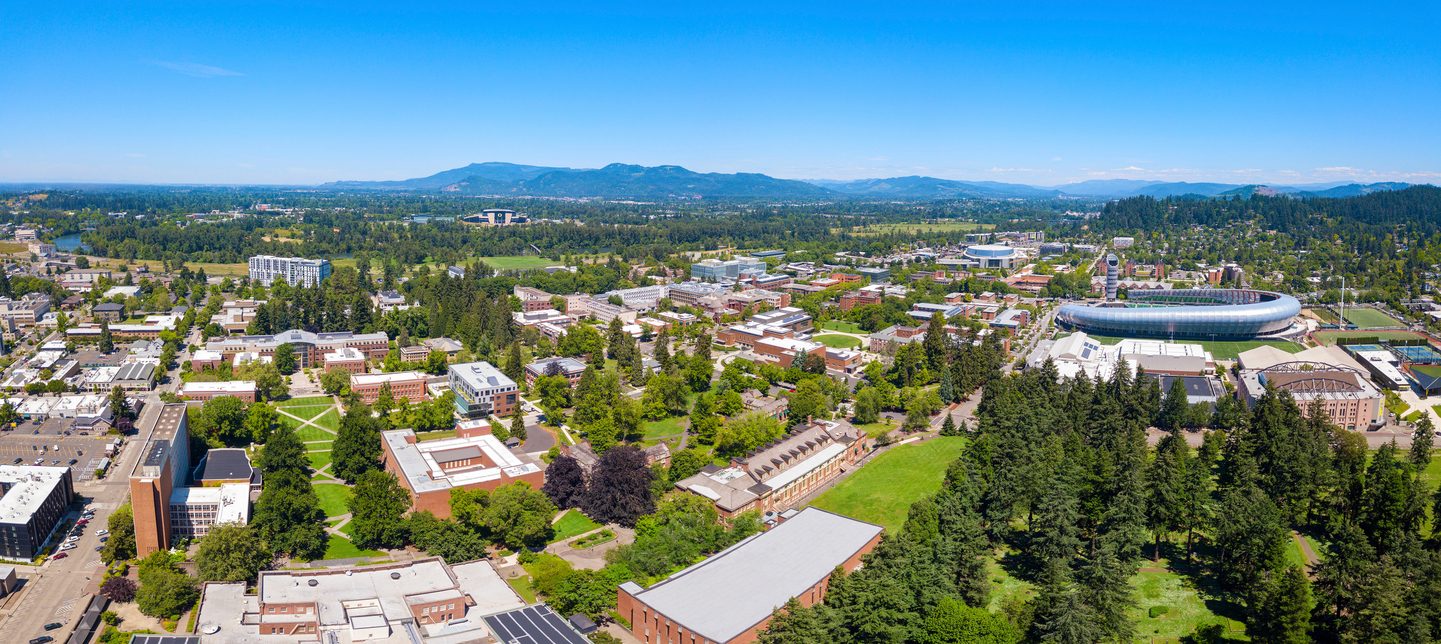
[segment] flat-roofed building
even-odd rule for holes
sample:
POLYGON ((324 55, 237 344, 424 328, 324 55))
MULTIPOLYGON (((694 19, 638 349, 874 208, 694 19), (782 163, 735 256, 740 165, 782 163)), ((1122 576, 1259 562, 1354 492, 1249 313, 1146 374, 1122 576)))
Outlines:
POLYGON ((253 403, 257 397, 257 389, 255 381, 220 381, 216 382, 188 382, 183 384, 180 391, 180 396, 188 400, 205 401, 224 396, 232 396, 248 403, 253 403))
POLYGON ((578 359, 570 357, 552 357, 533 362, 525 366, 525 378, 528 385, 533 386, 538 378, 548 375, 556 375, 566 378, 573 388, 578 383, 586 368, 586 364, 578 359))
POLYGON ((404 399, 413 403, 428 400, 427 389, 428 377, 425 373, 417 371, 405 371, 376 374, 356 373, 351 375, 350 390, 366 405, 373 404, 378 400, 382 389, 387 386, 390 388, 392 399, 398 401, 404 399))
POLYGON ((494 641, 488 624, 478 617, 524 608, 525 603, 501 578, 490 562, 484 560, 448 565, 438 556, 405 562, 348 568, 262 571, 256 581, 254 594, 247 594, 247 582, 205 584, 201 596, 197 626, 208 644, 253 644, 269 642, 434 642, 446 644, 494 641))
POLYGON ((690 643, 741 644, 756 641, 760 631, 764 630, 775 612, 793 598, 808 607, 824 600, 830 575, 837 567, 853 571, 882 538, 884 528, 815 508, 806 508, 769 530, 752 536, 645 589, 633 582, 624 582, 618 589, 617 612, 630 626, 631 635, 648 644, 690 643))
POLYGON ((333 351, 325 353, 323 357, 323 368, 327 370, 337 368, 354 374, 363 373, 367 370, 366 356, 354 347, 340 347, 333 351))
POLYGON ((158 550, 168 549, 171 544, 171 515, 169 508, 172 493, 186 484, 186 476, 190 469, 188 428, 185 403, 173 403, 160 406, 154 416, 144 415, 141 421, 149 424, 148 438, 128 479, 135 530, 137 555, 143 557, 158 550))
POLYGON ((12 560, 29 561, 39 554, 43 545, 63 518, 75 496, 70 469, 66 467, 0 465, 0 558, 12 560))
POLYGON ((544 484, 544 470, 541 464, 528 456, 514 453, 492 435, 489 423, 482 420, 458 423, 454 438, 418 442, 413 430, 405 429, 382 432, 382 466, 397 477, 402 487, 409 492, 414 510, 427 510, 442 518, 451 517, 450 496, 452 489, 478 489, 491 490, 520 480, 539 490, 544 484))
POLYGON ((0 297, 0 319, 15 326, 21 327, 32 326, 49 312, 51 307, 51 298, 47 295, 36 293, 29 293, 17 299, 5 297, 0 297))
POLYGON ((518 401, 518 385, 498 369, 487 362, 452 364, 447 374, 450 388, 456 394, 454 398, 456 411, 461 417, 471 419, 494 415, 502 417, 508 416, 518 401))
POLYGON ((753 349, 757 341, 766 338, 793 338, 795 334, 791 329, 777 326, 767 326, 748 323, 721 328, 716 332, 715 341, 726 346, 734 346, 747 349, 753 349))
POLYGON ((82 382, 82 388, 87 391, 107 393, 118 387, 126 391, 148 391, 153 390, 157 376, 156 365, 148 362, 132 362, 114 366, 103 366, 91 368, 82 382))
POLYGON ((729 260, 706 259, 691 265, 691 278, 695 280, 715 282, 726 281, 734 281, 745 275, 751 275, 764 274, 767 269, 766 263, 759 258, 742 256, 729 260))
POLYGON ((521 301, 522 311, 529 312, 555 308, 552 304, 553 295, 545 291, 535 288, 517 285, 513 289, 513 294, 521 301))
POLYGON ((787 368, 801 361, 805 355, 813 355, 825 359, 826 346, 819 343, 792 338, 780 338, 764 337, 755 341, 751 349, 760 359, 779 364, 782 368, 787 368))
POLYGON ((331 263, 325 259, 313 259, 259 255, 250 258, 248 264, 250 280, 268 286, 278 279, 293 285, 315 287, 331 275, 331 263))
POLYGON ((575 321, 572 317, 555 309, 547 308, 543 309, 513 312, 512 317, 516 325, 523 327, 533 327, 542 324, 550 324, 562 327, 568 326, 575 321))
POLYGON ((317 333, 296 329, 292 329, 273 335, 256 335, 238 336, 208 341, 205 349, 219 352, 228 360, 239 354, 252 354, 264 358, 273 358, 276 348, 286 344, 291 346, 299 367, 303 369, 319 365, 324 355, 345 348, 354 348, 364 354, 367 360, 379 360, 384 358, 390 349, 390 340, 385 332, 358 334, 347 332, 335 332, 317 333))
POLYGON ((797 333, 804 333, 813 330, 813 321, 810 315, 800 308, 792 307, 783 307, 776 309, 756 314, 750 317, 748 321, 758 325, 783 327, 797 333))
POLYGON ((202 538, 207 535, 212 527, 222 524, 234 524, 243 525, 248 523, 250 506, 249 502, 250 484, 246 483, 224 483, 216 486, 182 487, 174 489, 169 499, 169 520, 171 539, 183 539, 192 540, 202 538))
POLYGON ((206 370, 219 368, 225 361, 224 355, 219 352, 206 349, 198 349, 192 353, 191 360, 191 370, 197 372, 206 370))

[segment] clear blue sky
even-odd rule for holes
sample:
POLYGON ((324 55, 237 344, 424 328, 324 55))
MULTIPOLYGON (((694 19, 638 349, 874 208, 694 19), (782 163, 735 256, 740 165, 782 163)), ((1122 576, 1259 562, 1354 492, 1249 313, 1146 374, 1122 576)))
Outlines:
POLYGON ((414 177, 480 160, 592 167, 612 162, 683 165, 701 171, 758 171, 789 178, 854 178, 914 174, 1048 184, 1113 177, 1272 183, 1388 179, 1441 182, 1441 3, 1208 3, 1194 11, 1170 2, 1066 2, 1045 6, 1015 1, 955 6, 895 2, 847 4, 631 2, 622 5, 470 2, 415 10, 403 4, 268 2, 235 9, 208 2, 3 2, 0 21, 0 181, 53 180, 151 182, 290 183, 414 177))

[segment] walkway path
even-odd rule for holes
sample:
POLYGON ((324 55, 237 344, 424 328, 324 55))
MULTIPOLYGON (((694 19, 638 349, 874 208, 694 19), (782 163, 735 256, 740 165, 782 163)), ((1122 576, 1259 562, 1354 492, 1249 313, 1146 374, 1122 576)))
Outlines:
MULTIPOLYGON (((303 418, 291 413, 283 407, 275 407, 278 414, 289 418, 300 423, 296 428, 297 432, 306 427, 312 427, 333 437, 339 436, 337 432, 315 423, 314 420, 326 414, 332 409, 336 409, 332 401, 332 407, 308 419, 303 418)), ((313 478, 320 478, 332 481, 341 481, 329 472, 332 463, 327 463, 314 471, 313 478)), ((314 445, 332 445, 334 438, 327 440, 319 440, 303 441, 308 454, 312 452, 310 447, 314 445)), ((332 451, 328 449, 314 451, 332 451)))

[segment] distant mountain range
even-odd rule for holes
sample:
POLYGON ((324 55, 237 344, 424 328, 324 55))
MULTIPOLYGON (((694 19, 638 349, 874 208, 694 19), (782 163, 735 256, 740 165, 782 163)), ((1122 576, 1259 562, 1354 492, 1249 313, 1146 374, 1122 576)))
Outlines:
POLYGON ((952 199, 1114 198, 1135 196, 1170 197, 1192 196, 1199 198, 1263 195, 1292 195, 1300 197, 1345 197, 1406 188, 1411 184, 1393 182, 1278 185, 1172 182, 1121 179, 1093 180, 1048 187, 986 181, 964 181, 917 176, 853 180, 788 180, 755 173, 697 173, 676 165, 650 167, 615 163, 596 170, 486 162, 440 172, 430 176, 396 181, 340 181, 321 185, 326 189, 433 192, 479 195, 662 200, 675 199, 755 198, 768 199, 834 199, 838 198, 935 200, 952 199))

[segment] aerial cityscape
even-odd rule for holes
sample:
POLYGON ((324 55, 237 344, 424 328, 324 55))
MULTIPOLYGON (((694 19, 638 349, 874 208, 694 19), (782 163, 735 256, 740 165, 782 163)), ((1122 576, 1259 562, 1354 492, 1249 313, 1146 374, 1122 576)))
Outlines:
POLYGON ((1196 11, 1161 4, 769 5, 177 5, 144 2, 90 7, 39 5, 0 13, 0 285, 0 629, 6 642, 97 644, 607 644, 1441 642, 1441 372, 1441 80, 1436 7, 1215 6, 1196 11))

